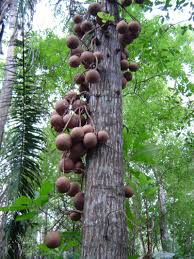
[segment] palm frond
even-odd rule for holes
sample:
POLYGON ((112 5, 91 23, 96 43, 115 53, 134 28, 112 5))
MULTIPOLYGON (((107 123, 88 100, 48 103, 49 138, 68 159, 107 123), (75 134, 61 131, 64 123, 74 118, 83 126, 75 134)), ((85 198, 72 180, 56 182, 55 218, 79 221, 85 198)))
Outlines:
MULTIPOLYGON (((11 203, 20 196, 26 196, 31 198, 35 198, 35 191, 41 183, 41 172, 39 164, 41 151, 44 149, 45 143, 45 137, 41 126, 42 122, 42 117, 44 113, 44 93, 35 75, 36 69, 35 65, 33 66, 30 61, 32 59, 33 51, 29 41, 25 38, 25 46, 17 48, 17 55, 22 53, 22 57, 15 59, 16 65, 16 77, 13 90, 8 134, 5 140, 6 146, 4 146, 2 160, 1 174, 5 176, 6 174, 7 196, 7 204, 11 203), (17 66, 17 63, 22 64, 22 66, 17 66)), ((7 253, 11 259, 14 254, 21 256, 21 238, 24 234, 27 228, 27 223, 20 222, 16 222, 15 219, 19 212, 8 214, 4 225, 4 229, 6 233, 7 253)))

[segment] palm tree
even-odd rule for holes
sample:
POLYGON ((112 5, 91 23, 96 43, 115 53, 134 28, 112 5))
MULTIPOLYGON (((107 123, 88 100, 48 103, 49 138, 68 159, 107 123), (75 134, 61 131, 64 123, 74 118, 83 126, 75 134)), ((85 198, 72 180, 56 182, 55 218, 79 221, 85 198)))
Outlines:
MULTIPOLYGON (((1 150, 1 165, 0 172, 3 179, 4 194, 1 198, 1 205, 8 205, 21 196, 26 196, 32 198, 35 196, 35 192, 40 184, 41 180, 39 161, 41 152, 44 147, 45 138, 43 132, 40 128, 40 123, 44 109, 44 104, 43 91, 35 75, 36 71, 36 67, 33 62, 36 50, 31 46, 29 33, 25 33, 24 22, 22 24, 22 39, 15 41, 16 37, 16 29, 11 40, 13 44, 9 43, 8 55, 5 75, 5 79, 0 97, 2 110, 0 114, 1 119, 1 141, 2 139, 3 129, 7 118, 9 106, 10 106, 10 119, 8 125, 8 130, 5 136, 5 141, 6 145, 3 144, 1 150), (9 65, 11 71, 7 69, 9 65), (11 48, 11 55, 9 52, 11 48)), ((28 222, 23 223, 14 221, 18 214, 26 213, 26 210, 21 212, 5 213, 1 216, 0 235, 0 258, 21 258, 23 255, 21 240, 27 229, 28 222)), ((16 14, 23 17, 24 11, 16 14)), ((20 10, 16 5, 11 9, 20 10)), ((16 24, 16 16, 13 23, 16 24)))

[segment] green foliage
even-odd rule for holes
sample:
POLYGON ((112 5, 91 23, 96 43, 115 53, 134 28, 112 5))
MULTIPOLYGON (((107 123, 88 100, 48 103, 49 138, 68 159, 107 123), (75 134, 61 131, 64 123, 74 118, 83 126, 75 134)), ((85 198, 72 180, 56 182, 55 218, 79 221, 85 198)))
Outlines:
POLYGON ((109 22, 113 22, 115 20, 114 16, 112 16, 108 13, 102 12, 98 12, 97 17, 98 15, 99 19, 100 17, 103 23, 109 22))
POLYGON ((17 67, 13 90, 10 117, 8 126, 10 129, 7 133, 2 151, 2 156, 1 173, 4 179, 4 183, 7 187, 6 197, 7 199, 7 205, 13 202, 14 203, 10 206, 2 208, 2 211, 8 212, 6 211, 14 212, 6 214, 7 222, 5 227, 8 253, 11 256, 18 253, 19 247, 21 244, 21 238, 27 230, 27 222, 22 223, 20 220, 29 219, 28 210, 32 203, 32 200, 35 196, 35 191, 41 183, 41 172, 39 163, 40 155, 44 148, 45 138, 43 131, 39 126, 42 120, 42 116, 44 112, 44 106, 45 102, 43 98, 43 93, 42 89, 36 80, 35 73, 35 68, 30 63, 35 54, 33 49, 31 47, 27 37, 25 40, 25 47, 22 45, 17 48, 16 57, 14 62, 17 67))
MULTIPOLYGON (((136 232, 136 241, 135 243, 136 251, 139 251, 139 242, 147 244, 146 236, 147 232, 146 226, 151 229, 152 236, 151 242, 160 249, 160 219, 161 213, 159 205, 158 194, 159 187, 158 178, 162 178, 166 192, 167 220, 169 228, 170 243, 172 244, 171 250, 183 258, 190 255, 191 249, 191 211, 193 207, 191 200, 193 184, 193 177, 191 171, 193 167, 192 152, 193 140, 191 140, 193 103, 192 99, 193 93, 193 85, 191 78, 193 67, 191 42, 193 37, 188 26, 186 31, 180 26, 172 26, 165 24, 161 17, 156 17, 151 20, 144 19, 139 11, 141 7, 131 8, 139 19, 142 25, 142 31, 139 38, 130 44, 128 48, 131 62, 138 62, 140 66, 139 71, 135 73, 134 77, 129 86, 124 91, 124 107, 123 111, 125 127, 123 131, 125 164, 126 172, 125 180, 127 184, 131 185, 135 192, 134 198, 130 202, 126 204, 126 212, 129 230, 132 237, 136 232), (150 227, 153 223, 154 227, 150 227), (131 207, 129 210, 129 203, 131 207)), ((166 7, 171 4, 169 0, 166 7)), ((129 243, 134 243, 131 239, 129 243)), ((125 17, 130 20, 128 16, 125 17)))

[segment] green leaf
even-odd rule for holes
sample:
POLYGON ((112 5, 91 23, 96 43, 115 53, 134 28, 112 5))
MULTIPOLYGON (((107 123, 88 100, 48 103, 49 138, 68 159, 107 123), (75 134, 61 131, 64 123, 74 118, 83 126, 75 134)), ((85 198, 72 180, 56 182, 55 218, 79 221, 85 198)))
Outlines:
POLYGON ((12 212, 16 211, 20 211, 25 210, 29 208, 29 206, 24 206, 20 205, 22 206, 14 206, 0 207, 0 211, 5 212, 14 211, 12 212))
POLYGON ((129 205, 128 201, 127 200, 125 204, 126 210, 126 215, 128 220, 133 221, 134 221, 136 217, 135 216, 135 215, 132 211, 129 205))
POLYGON ((10 206, 4 207, 0 207, 0 211, 8 212, 11 211, 20 211, 25 210, 31 207, 33 203, 33 200, 31 198, 24 196, 20 196, 22 197, 17 198, 14 203, 10 206))
POLYGON ((46 195, 52 192, 53 192, 54 188, 53 183, 49 181, 45 181, 42 185, 40 191, 40 196, 46 195))
POLYGON ((46 204, 49 200, 48 195, 45 195, 37 197, 34 201, 34 204, 38 206, 42 206, 46 204))
POLYGON ((66 252, 67 251, 72 248, 75 247, 77 247, 79 245, 79 241, 75 240, 72 240, 68 241, 64 246, 63 244, 63 248, 66 252))
POLYGON ((141 173, 139 176, 139 182, 141 186, 145 186, 148 182, 148 180, 146 176, 145 175, 141 173))
POLYGON ((30 212, 22 215, 18 215, 16 218, 16 221, 20 221, 32 219, 36 214, 37 216, 37 212, 33 211, 35 212, 30 212))
POLYGON ((62 232, 63 237, 64 239, 68 238, 72 238, 81 239, 81 233, 77 231, 65 231, 67 232, 62 232))
POLYGON ((51 250, 44 244, 39 244, 38 247, 39 250, 43 252, 48 252, 51 250))
POLYGON ((24 196, 20 196, 20 197, 16 199, 15 203, 12 205, 17 205, 15 206, 20 205, 27 206, 32 205, 33 201, 31 198, 24 196))
POLYGON ((97 14, 99 18, 101 18, 103 23, 109 22, 109 21, 113 22, 115 19, 113 15, 112 17, 109 13, 99 12, 97 14))

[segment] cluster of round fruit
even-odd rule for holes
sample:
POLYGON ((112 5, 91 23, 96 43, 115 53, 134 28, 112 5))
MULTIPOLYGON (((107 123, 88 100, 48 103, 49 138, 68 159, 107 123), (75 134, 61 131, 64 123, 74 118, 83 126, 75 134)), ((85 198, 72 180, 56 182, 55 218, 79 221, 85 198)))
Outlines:
POLYGON ((141 31, 141 27, 139 23, 136 21, 132 21, 129 23, 123 20, 121 20, 121 21, 117 23, 116 30, 117 30, 119 34, 118 33, 118 38, 122 46, 125 46, 133 42, 139 35, 141 31))
MULTIPOLYGON (((80 162, 78 167, 70 166, 74 163, 69 162, 70 160, 79 161, 80 157, 86 154, 87 150, 96 147, 98 143, 105 143, 108 138, 108 134, 105 130, 101 130, 97 133, 94 132, 94 128, 91 124, 87 100, 82 99, 82 95, 74 91, 70 91, 62 100, 57 101, 55 107, 55 111, 51 117, 51 125, 59 134, 56 139, 56 146, 60 151, 64 151, 62 158, 63 164, 61 161, 60 166, 61 171, 66 172, 76 169, 83 169, 79 168, 80 162), (67 158, 67 153, 69 158, 68 162, 64 162, 65 158, 67 158), (71 133, 63 133, 67 128, 71 133)), ((79 173, 80 173, 80 170, 75 170, 79 173)))
MULTIPOLYGON (((108 139, 108 134, 105 130, 101 130, 96 133, 93 126, 90 118, 87 100, 82 99, 83 95, 78 93, 74 91, 70 91, 63 99, 56 102, 54 114, 51 117, 51 124, 54 129, 59 133, 57 137, 55 142, 57 149, 63 152, 61 159, 59 163, 59 171, 64 173, 75 172, 76 174, 80 174, 84 173, 85 166, 83 162, 83 157, 94 148, 98 145, 106 143, 108 139)), ((78 183, 70 183, 68 179, 64 177, 61 177, 57 180, 56 185, 57 191, 61 193, 66 193, 73 198, 76 194, 80 202, 80 188, 78 183)), ((81 215, 74 213, 69 215, 72 220, 76 220, 80 219, 81 215)), ((76 209, 81 210, 83 206, 75 205, 76 209)))
POLYGON ((123 47, 123 51, 121 54, 121 70, 126 72, 123 73, 122 86, 124 88, 126 86, 127 82, 132 80, 132 73, 130 72, 135 72, 139 69, 138 64, 134 63, 129 63, 128 60, 129 54, 125 46, 133 42, 133 40, 137 38, 141 30, 141 27, 138 22, 134 21, 130 22, 129 24, 123 20, 117 24, 116 29, 119 32, 118 37, 122 47, 123 47))
POLYGON ((76 210, 71 211, 69 214, 70 219, 74 221, 76 221, 80 220, 81 216, 81 213, 83 209, 84 203, 84 194, 81 190, 79 183, 75 182, 70 182, 70 181, 67 177, 63 176, 62 176, 58 178, 56 182, 56 189, 58 193, 65 193, 69 196, 74 198, 73 199, 74 205, 76 210))
MULTIPOLYGON (((88 34, 93 31, 94 31, 94 25, 92 21, 93 20, 84 20, 82 16, 78 14, 74 16, 73 20, 75 24, 74 27, 74 31, 76 35, 72 35, 67 38, 67 45, 71 50, 71 52, 69 60, 69 65, 74 68, 78 67, 82 64, 87 71, 83 74, 79 74, 75 76, 75 83, 80 84, 80 92, 89 90, 88 85, 91 84, 97 83, 101 80, 100 75, 98 71, 98 64, 102 61, 103 57, 102 53, 98 51, 94 52, 88 50, 88 49, 84 50, 80 45, 83 43, 83 39, 84 35, 88 34)), ((100 12, 102 9, 101 5, 97 3, 93 3, 89 5, 88 12, 89 15, 96 16, 98 12, 100 12)))
MULTIPOLYGON (((69 60, 69 65, 74 68, 78 67, 82 64, 86 70, 85 74, 80 74, 76 75, 75 79, 75 83, 80 84, 80 92, 89 90, 88 85, 89 84, 98 83, 100 80, 100 75, 98 71, 98 64, 102 61, 103 57, 102 53, 98 51, 94 52, 88 50, 84 50, 84 48, 80 46, 83 42, 83 36, 93 31, 94 27, 92 21, 87 20, 83 20, 83 18, 80 14, 76 14, 73 19, 75 24, 74 27, 74 31, 77 35, 72 35, 67 38, 67 45, 71 50, 71 52, 69 60)), ((88 9, 88 13, 95 16, 100 10, 101 12, 101 5, 97 3, 93 3, 92 5, 91 3, 88 9)))
MULTIPOLYGON (((91 52, 93 51, 84 50, 83 43, 83 39, 84 35, 94 31, 95 26, 92 20, 83 20, 82 15, 76 14, 73 19, 75 24, 74 29, 76 36, 74 35, 69 36, 67 40, 67 45, 71 50, 69 61, 69 65, 74 68, 78 67, 82 64, 86 70, 86 72, 75 76, 75 83, 80 85, 79 92, 89 91, 89 84, 99 83, 100 79, 100 74, 98 70, 98 65, 103 59, 103 55, 100 51, 91 52)), ((121 70, 124 71, 122 81, 122 86, 124 89, 128 81, 132 81, 132 72, 138 71, 138 65, 135 63, 129 63, 128 60, 129 54, 125 46, 131 43, 138 37, 141 30, 140 24, 136 21, 132 21, 129 23, 123 20, 117 23, 116 28, 118 34, 118 38, 121 45, 122 52, 121 53, 121 70)), ((93 3, 89 5, 88 14, 96 17, 97 22, 100 23, 100 19, 96 14, 102 10, 102 6, 98 3, 93 3)), ((97 45, 97 38, 95 38, 96 42, 97 45)), ((124 7, 127 5, 123 3, 124 7)), ((103 22, 101 25, 104 26, 103 22)))
MULTIPOLYGON (((55 111, 51 117, 51 126, 59 133, 56 139, 56 148, 63 152, 62 157, 59 163, 59 170, 65 173, 74 172, 78 174, 84 173, 85 166, 82 160, 83 156, 85 155, 98 145, 105 143, 108 139, 108 134, 105 130, 101 130, 95 133, 94 128, 90 123, 91 123, 90 117, 87 105, 87 101, 82 99, 82 94, 78 94, 74 91, 70 91, 62 100, 57 101, 55 107, 55 111)), ((77 182, 71 182, 66 176, 61 176, 56 181, 56 191, 59 193, 66 194, 74 199, 73 201, 75 209, 69 212, 69 216, 72 221, 77 221, 81 219, 81 217, 84 205, 84 194, 81 190, 80 184, 77 182)), ((51 231, 47 233, 44 242, 48 248, 55 248, 61 245, 61 236, 59 231, 51 231)))
POLYGON ((55 110, 52 115, 51 118, 51 124, 52 126, 58 133, 62 132, 67 128, 72 129, 72 128, 80 126, 85 125, 88 119, 88 108, 85 94, 79 94, 75 91, 69 91, 63 99, 57 101, 55 105, 55 110))
POLYGON ((84 169, 84 165, 81 159, 88 152, 99 144, 105 143, 106 142, 108 138, 108 134, 105 130, 101 130, 97 133, 95 133, 93 127, 89 124, 85 124, 87 125, 77 127, 77 126, 72 129, 71 130, 69 134, 67 133, 62 133, 57 136, 56 141, 56 147, 61 151, 63 151, 62 157, 59 164, 59 169, 61 172, 68 173, 71 171, 76 171, 74 172, 80 174, 82 173, 84 169))

